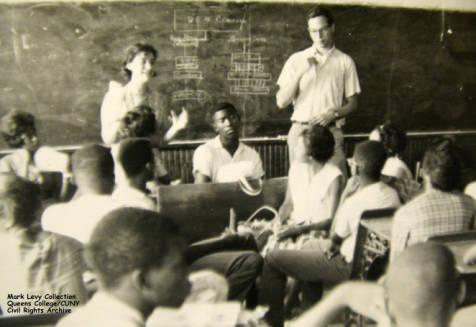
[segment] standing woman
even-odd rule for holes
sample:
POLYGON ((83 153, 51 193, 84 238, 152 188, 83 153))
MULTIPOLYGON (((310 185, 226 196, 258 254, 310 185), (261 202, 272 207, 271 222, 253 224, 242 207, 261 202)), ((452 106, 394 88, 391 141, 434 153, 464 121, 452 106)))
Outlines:
POLYGON ((137 43, 129 48, 123 65, 123 69, 128 79, 127 84, 123 85, 115 81, 111 81, 109 85, 109 89, 104 98, 101 108, 101 135, 104 142, 109 145, 117 142, 119 137, 119 131, 122 118, 130 111, 141 105, 149 106, 155 110, 156 122, 157 126, 155 134, 151 137, 151 141, 157 145, 164 141, 167 142, 173 139, 179 131, 185 128, 188 122, 188 112, 182 108, 182 112, 177 116, 174 111, 171 111, 172 126, 165 132, 164 128, 166 124, 165 114, 162 110, 158 94, 149 88, 149 83, 156 74, 153 68, 157 58, 157 50, 149 44, 137 43))

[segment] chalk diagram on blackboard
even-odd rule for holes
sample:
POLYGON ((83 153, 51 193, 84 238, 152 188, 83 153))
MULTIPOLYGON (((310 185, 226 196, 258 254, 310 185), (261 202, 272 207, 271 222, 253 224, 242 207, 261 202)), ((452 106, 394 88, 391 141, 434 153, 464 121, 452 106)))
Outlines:
POLYGON ((250 51, 251 37, 236 37, 243 32, 245 24, 251 24, 247 12, 239 15, 232 11, 220 9, 196 10, 185 10, 175 9, 173 21, 174 34, 171 39, 175 48, 183 48, 182 54, 175 57, 175 65, 173 75, 174 80, 183 80, 185 89, 173 91, 172 96, 172 101, 190 100, 205 101, 208 95, 206 91, 199 89, 193 89, 188 86, 189 81, 204 79, 203 73, 200 69, 200 64, 197 52, 201 42, 208 42, 208 32, 223 33, 231 33, 232 37, 227 41, 231 43, 241 42, 243 46, 243 52, 234 52, 230 54, 230 67, 226 77, 231 83, 229 90, 231 95, 269 95, 270 91, 271 73, 265 71, 265 67, 261 53, 250 51))
POLYGON ((227 79, 234 82, 234 84, 230 89, 230 93, 239 95, 240 94, 266 95, 270 94, 270 89, 269 84, 271 80, 271 75, 269 72, 265 72, 261 54, 244 50, 242 53, 232 53, 231 60, 231 70, 228 74, 227 79))

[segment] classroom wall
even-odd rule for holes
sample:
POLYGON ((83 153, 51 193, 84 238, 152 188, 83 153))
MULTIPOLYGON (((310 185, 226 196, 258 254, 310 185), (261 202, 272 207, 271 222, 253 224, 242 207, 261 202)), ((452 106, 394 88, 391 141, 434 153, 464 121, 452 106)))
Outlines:
MULTIPOLYGON (((149 42, 159 48, 158 77, 152 86, 161 92, 165 110, 190 109, 191 127, 180 135, 180 139, 197 139, 210 137, 213 133, 208 123, 213 104, 221 100, 232 101, 243 115, 243 137, 275 136, 288 133, 291 110, 277 111, 274 98, 274 84, 286 59, 294 52, 309 45, 304 18, 311 4, 284 3, 162 2, 102 2, 80 3, 52 2, 0 4, 0 64, 4 71, 0 78, 0 115, 13 108, 34 112, 39 119, 39 132, 44 144, 69 145, 99 140, 99 107, 110 80, 122 80, 120 69, 124 47, 139 40, 149 42)), ((363 91, 358 112, 349 117, 345 133, 369 132, 372 127, 386 119, 393 119, 407 130, 430 130, 473 129, 476 114, 474 110, 476 87, 476 14, 472 12, 446 12, 429 10, 340 5, 332 6, 337 23, 336 40, 338 47, 351 55, 356 62, 363 91)))

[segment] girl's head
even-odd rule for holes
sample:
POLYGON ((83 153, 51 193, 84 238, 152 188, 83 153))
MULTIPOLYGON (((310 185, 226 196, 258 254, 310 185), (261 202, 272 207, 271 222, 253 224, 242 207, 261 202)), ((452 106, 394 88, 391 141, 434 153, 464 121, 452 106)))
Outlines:
POLYGON ((14 148, 24 148, 30 151, 35 151, 39 146, 39 142, 37 137, 34 117, 31 113, 13 110, 2 116, 0 130, 1 128, 1 133, 9 147, 14 148))
POLYGON ((153 67, 157 58, 157 51, 152 45, 141 43, 137 43, 127 49, 126 57, 123 64, 123 69, 129 81, 134 75, 134 78, 142 77, 148 81, 150 78, 155 76, 155 72, 153 71, 153 67))
POLYGON ((392 156, 401 155, 405 149, 407 142, 405 133, 396 127, 393 123, 389 122, 385 122, 384 124, 378 126, 371 132, 369 136, 369 140, 381 142, 386 150, 388 156, 392 156))
POLYGON ((296 157, 300 160, 305 158, 312 157, 316 161, 321 163, 325 163, 332 157, 334 153, 335 141, 333 136, 329 129, 325 127, 318 125, 314 125, 303 131, 299 137, 296 152, 296 157))

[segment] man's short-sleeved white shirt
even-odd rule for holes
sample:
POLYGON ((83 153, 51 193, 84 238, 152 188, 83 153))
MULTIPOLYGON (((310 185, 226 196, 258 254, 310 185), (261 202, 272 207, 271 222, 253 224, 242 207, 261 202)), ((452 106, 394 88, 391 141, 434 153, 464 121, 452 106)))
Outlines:
POLYGON ((44 230, 71 237, 82 243, 87 243, 95 227, 107 213, 122 206, 119 202, 113 200, 110 195, 89 194, 85 194, 76 199, 66 203, 60 203, 49 206, 42 215, 41 222, 43 230, 44 230))
MULTIPOLYGON (((302 122, 306 122, 320 114, 324 113, 333 108, 342 107, 344 98, 360 93, 361 89, 354 61, 350 56, 335 48, 333 48, 327 56, 324 62, 317 65, 311 65, 310 69, 301 77, 296 95, 293 101, 294 111, 291 120, 302 122)), ((297 68, 310 58, 314 56, 315 50, 315 46, 311 47, 291 55, 286 62, 278 79, 277 84, 281 86, 291 83, 295 83, 297 78, 296 74, 297 68)), ((342 118, 337 125, 341 126, 345 123, 342 118)))
POLYGON ((360 217, 365 210, 381 209, 386 208, 394 208, 400 206, 400 201, 397 192, 392 188, 382 182, 378 182, 364 187, 349 197, 342 203, 337 212, 335 217, 336 221, 335 233, 344 240, 340 251, 348 263, 352 262, 356 240, 356 236, 360 221, 360 217))
POLYGON ((128 185, 124 184, 125 185, 117 185, 111 196, 113 200, 119 203, 123 206, 130 207, 134 207, 154 211, 158 209, 156 204, 153 199, 149 197, 144 193, 139 190, 132 187, 128 185))
POLYGON ((264 173, 262 162, 258 153, 250 147, 240 142, 238 147, 233 156, 224 148, 218 136, 213 139, 200 146, 195 150, 193 160, 193 170, 194 176, 197 172, 210 177, 213 183, 233 182, 239 180, 241 176, 258 179, 262 177, 264 173))

